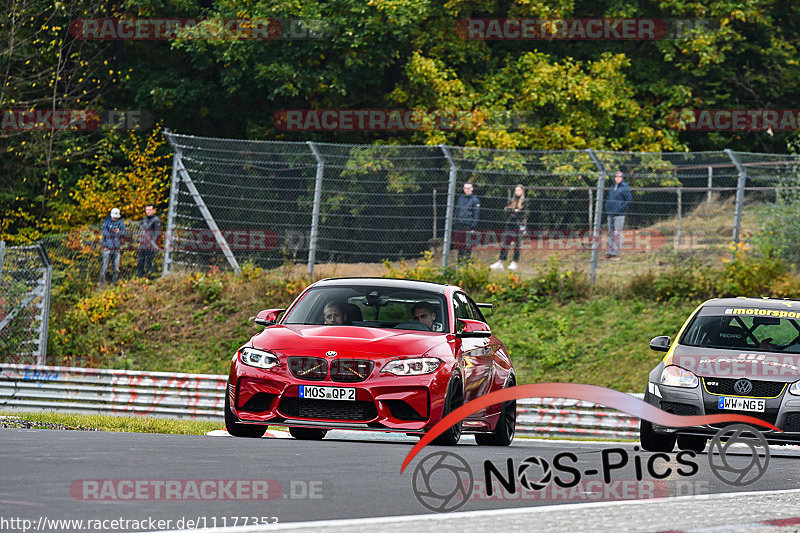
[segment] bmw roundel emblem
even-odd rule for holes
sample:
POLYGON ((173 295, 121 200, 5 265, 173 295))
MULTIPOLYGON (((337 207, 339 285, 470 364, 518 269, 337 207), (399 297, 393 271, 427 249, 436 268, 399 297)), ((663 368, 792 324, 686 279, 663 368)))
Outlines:
POLYGON ((738 394, 742 395, 746 395, 751 392, 753 387, 751 382, 747 379, 739 379, 734 385, 734 391, 738 394))
POLYGON ((331 351, 327 351, 325 355, 328 357, 333 357, 337 356, 337 352, 332 350, 331 351))

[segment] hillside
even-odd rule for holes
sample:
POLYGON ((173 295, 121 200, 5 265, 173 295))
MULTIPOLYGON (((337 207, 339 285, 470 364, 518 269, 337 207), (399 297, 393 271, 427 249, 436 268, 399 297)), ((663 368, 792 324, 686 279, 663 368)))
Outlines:
MULTIPOLYGON (((657 277, 646 273, 632 278, 629 285, 589 287, 583 274, 561 269, 554 263, 536 275, 524 278, 491 273, 482 265, 440 272, 424 260, 412 266, 356 267, 361 274, 366 270, 390 276, 448 281, 461 285, 481 300, 496 303, 486 317, 496 334, 506 343, 517 367, 520 383, 551 381, 581 382, 630 391, 639 391, 649 370, 659 361, 659 354, 648 349, 648 340, 657 335, 674 335, 697 303, 708 296, 739 294, 770 294, 782 296, 797 294, 797 279, 770 261, 771 269, 755 259, 743 259, 720 268, 684 265, 657 277)), ((268 272, 246 265, 241 275, 217 271, 177 275, 157 280, 128 280, 80 299, 61 293, 54 297, 49 342, 50 364, 200 373, 226 373, 232 353, 261 327, 249 320, 262 308, 286 306, 309 282, 287 267, 268 272)), ((349 268, 339 266, 337 275, 352 273, 349 268)))

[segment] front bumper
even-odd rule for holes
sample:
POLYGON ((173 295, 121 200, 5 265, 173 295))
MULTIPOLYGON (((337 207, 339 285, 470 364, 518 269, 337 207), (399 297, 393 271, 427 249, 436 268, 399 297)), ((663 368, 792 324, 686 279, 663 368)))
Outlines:
MULTIPOLYGON (((779 395, 772 397, 752 397, 765 400, 765 412, 725 410, 718 409, 720 397, 731 395, 709 393, 705 385, 705 380, 701 378, 700 386, 691 389, 661 385, 649 381, 645 401, 667 412, 680 415, 733 414, 743 414, 764 420, 778 427, 781 431, 768 430, 762 427, 758 428, 768 441, 778 443, 800 443, 800 397, 788 393, 788 382, 779 395)), ((671 433, 712 437, 725 425, 709 425, 678 428, 657 425, 653 424, 654 432, 665 434, 671 433)))
POLYGON ((292 375, 285 365, 265 370, 251 367, 237 361, 232 364, 227 392, 232 412, 239 422, 292 427, 313 427, 422 433, 441 419, 452 367, 444 365, 433 373, 420 376, 396 376, 375 370, 364 381, 352 383, 333 381, 329 378, 322 380, 301 380, 292 375), (355 401, 343 400, 320 400, 300 398, 300 385, 353 388, 357 391, 355 401))

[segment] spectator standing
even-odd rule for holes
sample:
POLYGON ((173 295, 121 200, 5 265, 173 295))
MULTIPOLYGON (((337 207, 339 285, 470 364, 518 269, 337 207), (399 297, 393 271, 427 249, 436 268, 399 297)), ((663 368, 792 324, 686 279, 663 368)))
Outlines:
POLYGON ((508 204, 504 209, 507 215, 507 222, 505 230, 502 235, 500 256, 498 261, 489 266, 491 270, 501 270, 505 267, 503 263, 507 258, 508 250, 512 244, 507 240, 510 237, 514 238, 514 252, 513 259, 508 268, 511 270, 517 270, 520 257, 521 244, 526 228, 528 215, 527 206, 527 200, 525 196, 524 187, 520 184, 515 186, 514 194, 508 204))
POLYGON ((125 234, 125 228, 124 223, 121 219, 121 214, 119 208, 113 208, 108 216, 104 221, 102 225, 102 263, 99 280, 100 285, 105 285, 106 281, 106 275, 110 260, 113 261, 113 268, 112 283, 116 283, 119 276, 119 268, 121 248, 120 243, 122 238, 125 234))
POLYGON ((145 216, 141 224, 137 264, 137 275, 140 277, 148 276, 152 269, 153 262, 156 252, 159 248, 157 243, 161 233, 161 220, 156 214, 155 207, 151 204, 145 205, 145 216))
POLYGON ((608 219, 609 232, 607 257, 611 260, 619 260, 623 239, 622 235, 625 219, 627 209, 632 199, 630 190, 624 179, 624 173, 619 169, 614 176, 614 185, 609 189, 605 204, 605 209, 608 219))
POLYGON ((474 188, 472 183, 466 182, 463 186, 463 193, 457 200, 454 215, 454 232, 461 232, 459 238, 463 235, 464 241, 464 246, 457 246, 458 250, 458 261, 471 260, 473 239, 469 235, 477 229, 480 211, 480 201, 473 193, 474 188))

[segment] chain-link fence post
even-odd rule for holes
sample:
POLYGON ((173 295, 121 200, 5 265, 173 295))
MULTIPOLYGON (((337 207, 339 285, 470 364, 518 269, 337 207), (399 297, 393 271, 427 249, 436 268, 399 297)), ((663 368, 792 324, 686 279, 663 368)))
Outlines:
POLYGON ((5 251, 5 241, 0 241, 0 275, 2 275, 4 259, 5 251))
POLYGON ((176 149, 173 159, 169 200, 167 221, 164 242, 164 254, 162 272, 162 277, 169 275, 172 267, 172 254, 174 243, 175 217, 177 208, 179 188, 178 161, 179 156, 176 149))
POLYGON ((449 172, 448 191, 445 224, 445 230, 443 242, 442 261, 442 268, 447 267, 450 253, 452 240, 453 222, 457 173, 457 166, 448 147, 439 144, 439 146, 443 153, 449 164, 449 172))
POLYGON ((312 212, 312 221, 310 233, 307 271, 309 277, 313 277, 318 239, 322 189, 324 172, 324 159, 313 142, 309 141, 307 143, 317 162, 314 196, 312 212))
POLYGON ((43 264, 44 268, 43 290, 41 303, 38 339, 39 337, 39 351, 37 361, 39 365, 46 365, 47 344, 49 324, 50 299, 52 282, 52 264, 46 251, 43 245, 39 242, 38 249, 38 253, 43 264))
POLYGON ((712 199, 713 177, 713 167, 709 165, 708 168, 708 182, 707 189, 708 187, 707 196, 707 205, 711 205, 712 199))
POLYGON ((677 202, 676 227, 675 246, 676 250, 680 245, 681 243, 681 226, 683 209, 682 192, 682 188, 678 187, 680 188, 676 188, 677 202))
MULTIPOLYGON (((737 170, 738 175, 733 232, 733 243, 738 244, 740 239, 740 235, 743 211, 744 193, 747 177, 746 171, 736 155, 731 149, 725 149, 724 151, 728 156, 737 170)), ((735 249, 731 254, 731 260, 735 259, 735 249)))
POLYGON ((586 151, 594 163, 598 170, 597 192, 596 197, 593 228, 592 249, 590 263, 590 281, 593 285, 596 280, 596 274, 598 263, 602 222, 604 191, 606 176, 606 171, 604 166, 592 149, 587 149, 586 151))

